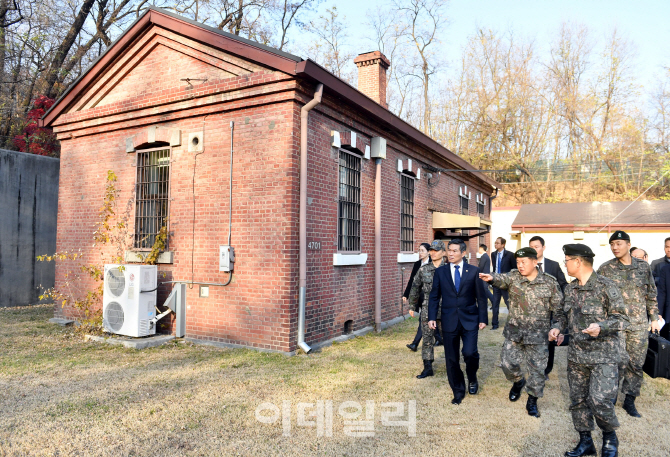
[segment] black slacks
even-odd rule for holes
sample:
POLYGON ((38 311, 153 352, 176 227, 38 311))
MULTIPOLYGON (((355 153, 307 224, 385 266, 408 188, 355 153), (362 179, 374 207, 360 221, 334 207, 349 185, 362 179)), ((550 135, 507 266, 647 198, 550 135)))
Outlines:
POLYGON ((452 332, 445 331, 445 323, 442 321, 443 337, 443 343, 445 351, 446 367, 448 380, 455 398, 464 398, 466 389, 464 376, 460 366, 460 355, 459 353, 461 340, 463 344, 462 352, 464 361, 466 366, 466 372, 469 382, 475 382, 477 379, 477 373, 479 366, 479 355, 477 346, 478 336, 478 328, 471 330, 465 330, 459 320, 455 330, 452 332))

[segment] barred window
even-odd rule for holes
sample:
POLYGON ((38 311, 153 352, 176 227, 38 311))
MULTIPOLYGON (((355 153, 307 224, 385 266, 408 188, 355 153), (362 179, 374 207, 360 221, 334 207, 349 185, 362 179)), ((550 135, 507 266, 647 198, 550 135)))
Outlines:
POLYGON ((156 149, 138 152, 137 159, 136 202, 134 247, 138 249, 151 249, 155 242, 156 236, 162 227, 167 224, 169 202, 170 149, 156 149))
POLYGON ((338 214, 338 251, 360 251, 361 211, 360 213, 361 201, 361 168, 362 162, 361 157, 340 149, 339 156, 339 191, 338 214))
POLYGON ((401 239, 400 248, 401 252, 408 252, 413 251, 414 243, 414 226, 413 222, 414 204, 414 186, 415 182, 413 178, 404 174, 401 174, 401 239))
POLYGON ((468 197, 460 196, 460 202, 461 214, 464 215, 468 215, 469 213, 469 201, 468 197))

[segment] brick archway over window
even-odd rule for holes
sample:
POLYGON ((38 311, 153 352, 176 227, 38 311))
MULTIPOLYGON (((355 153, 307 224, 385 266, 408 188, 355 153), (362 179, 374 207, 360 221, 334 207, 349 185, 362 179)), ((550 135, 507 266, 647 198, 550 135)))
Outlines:
POLYGON ((134 152, 138 146, 149 143, 162 142, 169 143, 170 146, 179 146, 181 143, 181 131, 178 129, 174 129, 163 127, 152 126, 130 137, 126 138, 126 152, 130 153, 134 152))

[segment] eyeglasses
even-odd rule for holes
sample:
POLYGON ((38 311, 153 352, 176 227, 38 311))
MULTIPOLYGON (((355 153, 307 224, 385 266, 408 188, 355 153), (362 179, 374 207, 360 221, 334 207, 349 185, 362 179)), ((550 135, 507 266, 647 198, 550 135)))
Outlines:
POLYGON ((567 258, 562 262, 564 266, 567 266, 567 262, 568 262, 572 260, 577 260, 577 258, 567 258))

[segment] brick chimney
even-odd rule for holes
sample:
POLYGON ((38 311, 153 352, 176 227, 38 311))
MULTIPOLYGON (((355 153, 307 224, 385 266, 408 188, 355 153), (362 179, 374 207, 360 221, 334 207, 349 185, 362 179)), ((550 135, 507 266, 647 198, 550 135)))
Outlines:
POLYGON ((388 108, 386 100, 387 79, 386 72, 390 65, 390 61, 379 50, 358 55, 354 61, 358 68, 358 90, 374 100, 384 108, 388 108))

